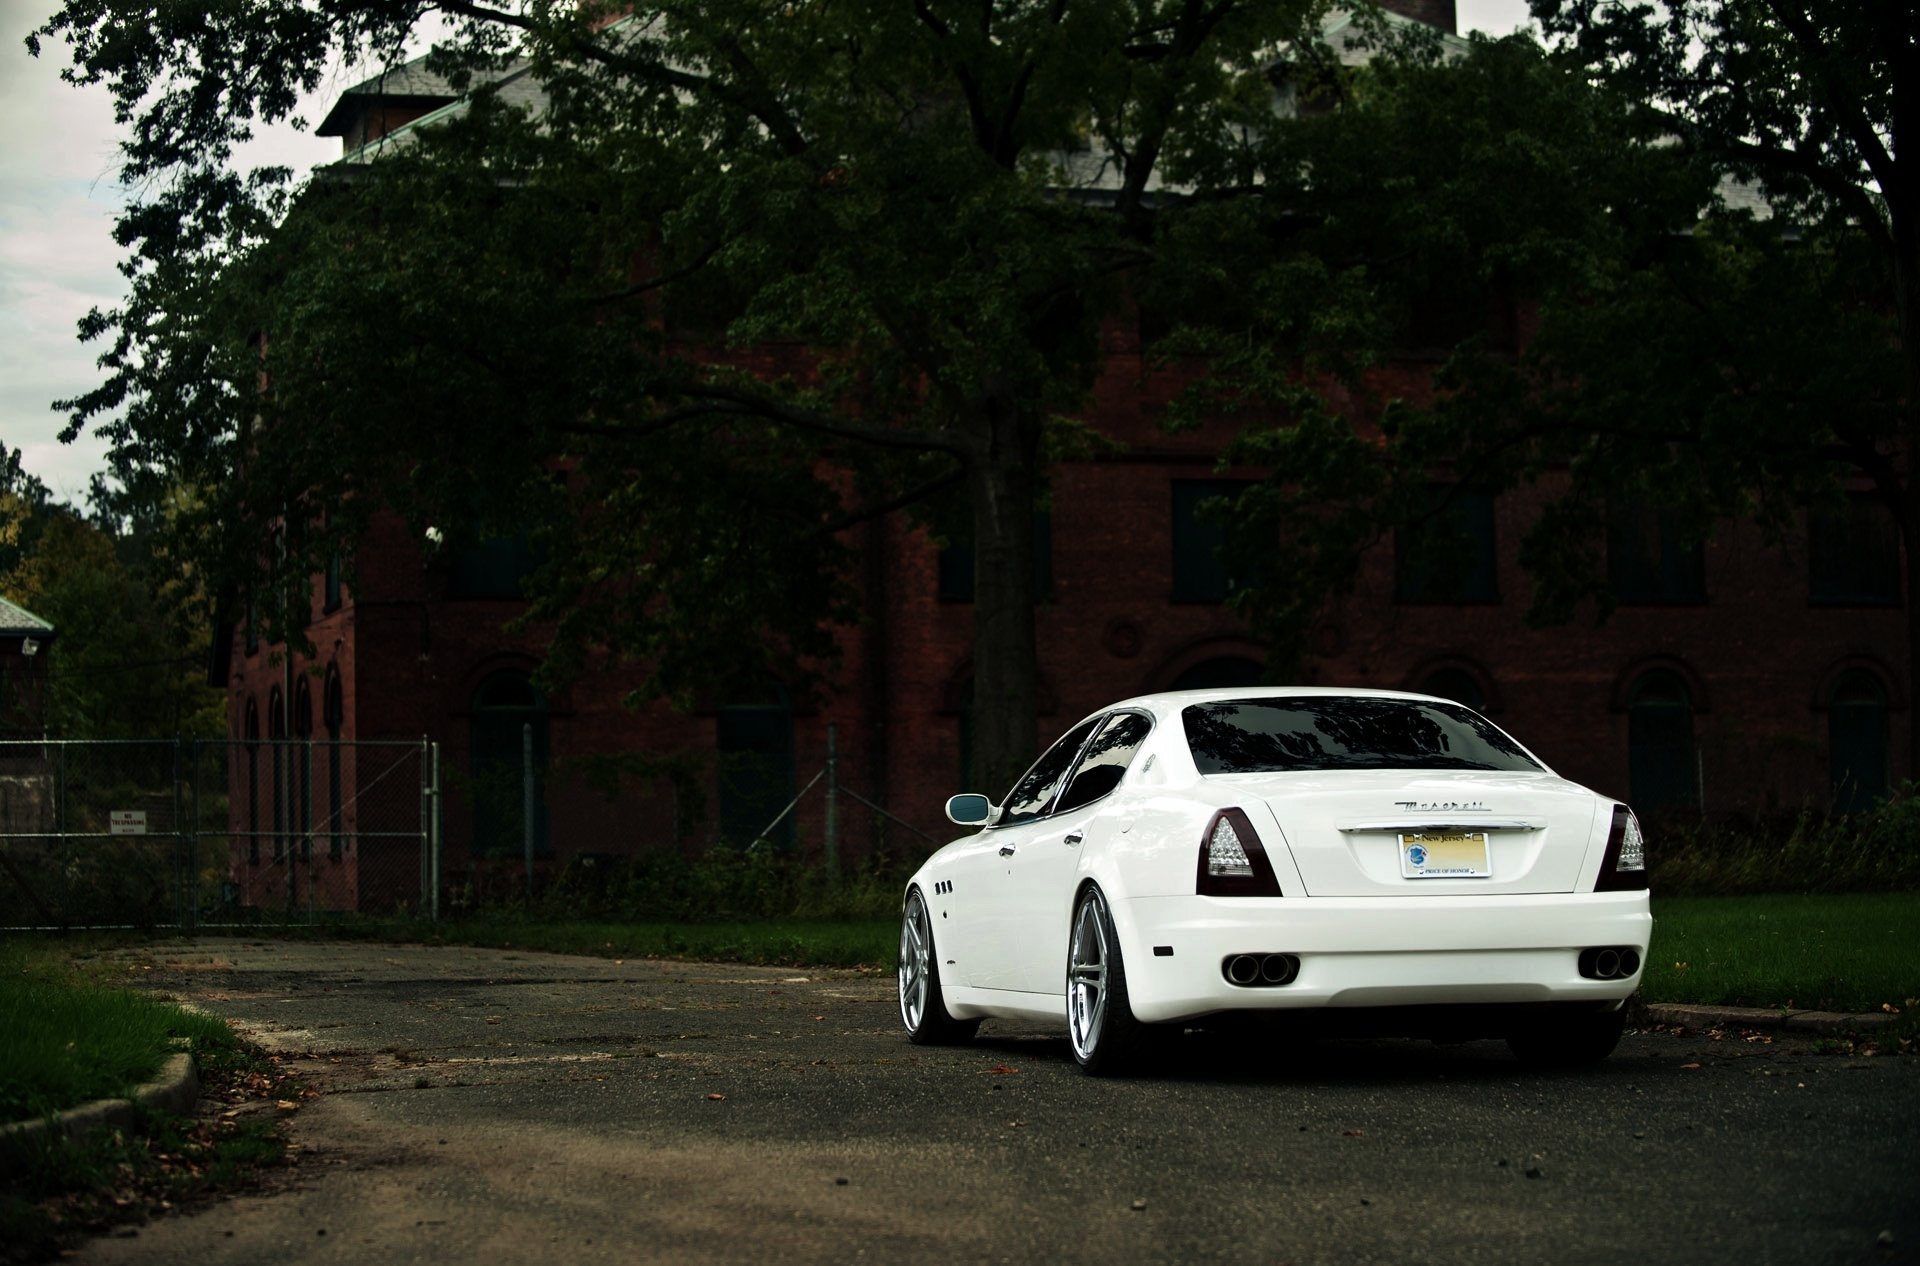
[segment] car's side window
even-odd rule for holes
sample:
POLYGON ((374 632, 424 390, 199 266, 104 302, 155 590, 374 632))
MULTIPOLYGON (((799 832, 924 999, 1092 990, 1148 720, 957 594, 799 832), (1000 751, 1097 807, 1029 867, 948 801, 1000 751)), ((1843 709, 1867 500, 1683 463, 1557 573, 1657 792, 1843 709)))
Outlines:
POLYGON ((1031 820, 1042 816, 1050 806, 1056 792, 1086 740, 1101 719, 1095 718, 1075 727, 1057 741, 1027 772, 1008 795, 994 825, 1003 826, 1031 820))
POLYGON ((1063 812, 1089 804, 1107 795, 1117 787, 1138 750, 1152 730, 1150 718, 1138 713, 1127 712, 1113 715, 1089 745, 1059 802, 1056 812, 1063 812))

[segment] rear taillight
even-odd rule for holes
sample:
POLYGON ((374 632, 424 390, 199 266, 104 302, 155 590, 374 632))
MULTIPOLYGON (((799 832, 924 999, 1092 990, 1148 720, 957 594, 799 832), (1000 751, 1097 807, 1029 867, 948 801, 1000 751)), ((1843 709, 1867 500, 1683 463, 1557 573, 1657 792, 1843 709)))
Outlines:
POLYGON ((1645 856, 1644 838, 1636 817, 1626 805, 1616 805, 1606 849, 1594 891, 1622 891, 1645 890, 1649 887, 1645 856))
POLYGON ((1236 807, 1217 812, 1209 823, 1199 845, 1196 884, 1196 890, 1199 895, 1272 897, 1284 895, 1262 844, 1245 813, 1236 807))

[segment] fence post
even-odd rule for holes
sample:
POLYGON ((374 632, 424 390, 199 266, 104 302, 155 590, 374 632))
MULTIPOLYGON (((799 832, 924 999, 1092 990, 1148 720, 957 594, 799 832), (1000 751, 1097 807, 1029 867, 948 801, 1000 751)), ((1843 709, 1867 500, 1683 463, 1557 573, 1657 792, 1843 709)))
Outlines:
POLYGON ((197 739, 187 739, 187 839, 189 871, 188 931, 197 932, 198 885, 199 873, 198 840, 200 819, 198 800, 198 764, 199 744, 197 739))
POLYGON ((830 875, 837 875, 839 869, 837 750, 837 723, 829 720, 826 729, 826 773, 824 843, 826 867, 830 875))
POLYGON ((429 767, 429 799, 430 809, 428 846, 430 861, 430 883, 429 904, 430 918, 437 922, 439 916, 441 859, 441 821, 440 744, 431 741, 428 746, 430 760, 429 767))
POLYGON ((528 900, 532 895, 534 869, 535 797, 535 787, 533 741, 533 728, 530 722, 522 726, 523 784, 523 827, 526 889, 528 900))
POLYGON ((186 894, 187 878, 192 872, 185 857, 185 835, 181 823, 181 774, 182 736, 176 733, 170 744, 171 766, 172 831, 175 841, 174 852, 175 924, 185 930, 191 930, 186 910, 188 903, 186 894))

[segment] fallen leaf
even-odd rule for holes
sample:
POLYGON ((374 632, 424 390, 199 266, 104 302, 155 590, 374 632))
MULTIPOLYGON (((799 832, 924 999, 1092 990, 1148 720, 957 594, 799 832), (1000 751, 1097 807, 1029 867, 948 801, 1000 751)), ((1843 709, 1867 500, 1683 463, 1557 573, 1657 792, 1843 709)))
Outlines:
POLYGON ((300 1105, 295 1100, 283 1099, 277 1100, 276 1107, 282 1112, 293 1112, 297 1110, 300 1105))
POLYGON ((1020 1071, 1014 1067, 1002 1064, 994 1066, 989 1072, 992 1075, 1015 1075, 1020 1071))
POLYGON ((1703 1066, 1698 1062, 1688 1062, 1680 1066, 1685 1070, 1698 1070, 1703 1066))
POLYGON ((715 1092, 705 1095, 709 1101, 723 1101, 728 1098, 724 1093, 715 1092))
POLYGON ((1364 1131, 1357 1129, 1343 1130, 1343 1136, 1350 1137, 1364 1137, 1364 1131))

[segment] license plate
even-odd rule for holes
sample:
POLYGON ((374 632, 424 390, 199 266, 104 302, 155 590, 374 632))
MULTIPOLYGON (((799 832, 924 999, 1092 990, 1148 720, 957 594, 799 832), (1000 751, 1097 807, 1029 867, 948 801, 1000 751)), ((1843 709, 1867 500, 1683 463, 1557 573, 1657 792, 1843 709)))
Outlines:
POLYGON ((1458 878, 1491 876, 1485 832, 1442 832, 1438 833, 1409 833, 1400 835, 1402 875, 1407 878, 1458 878))

